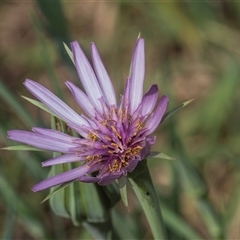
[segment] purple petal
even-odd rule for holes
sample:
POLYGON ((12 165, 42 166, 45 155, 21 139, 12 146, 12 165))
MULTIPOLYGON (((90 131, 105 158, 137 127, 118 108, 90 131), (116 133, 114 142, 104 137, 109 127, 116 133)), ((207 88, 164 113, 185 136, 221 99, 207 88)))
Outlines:
POLYGON ((151 145, 155 144, 156 140, 156 136, 150 136, 152 137, 147 137, 147 140, 150 145, 151 145))
POLYGON ((127 166, 127 171, 130 172, 132 172, 136 167, 139 161, 140 160, 131 160, 129 163, 128 168, 127 166))
POLYGON ((69 88, 72 93, 72 94, 76 101, 81 107, 90 117, 94 117, 95 115, 95 110, 91 102, 90 102, 88 97, 85 93, 72 83, 68 81, 67 80, 66 84, 68 88, 69 88))
POLYGON ((88 176, 83 176, 79 178, 79 181, 89 183, 94 183, 99 181, 100 179, 96 177, 88 176))
POLYGON ((51 129, 48 129, 35 127, 31 129, 33 130, 32 131, 36 133, 39 133, 48 137, 54 138, 59 141, 67 142, 72 143, 77 140, 79 140, 79 138, 75 137, 73 137, 65 133, 55 130, 51 129))
POLYGON ((147 91, 143 97, 141 107, 141 114, 145 116, 152 112, 153 108, 154 108, 157 101, 158 95, 158 89, 157 85, 152 85, 148 91, 147 91))
POLYGON ((116 101, 116 97, 114 89, 110 78, 105 68, 103 63, 96 46, 93 42, 91 45, 92 54, 92 58, 93 64, 100 86, 109 105, 110 106, 114 105, 115 106, 117 105, 116 101))
POLYGON ((159 103, 158 103, 154 113, 150 118, 146 124, 145 126, 148 128, 147 135, 149 135, 154 132, 160 123, 165 112, 167 108, 168 104, 168 98, 165 94, 160 100, 159 103))
POLYGON ((42 165, 43 167, 50 166, 60 164, 74 162, 84 160, 86 160, 86 158, 81 156, 79 156, 74 153, 72 154, 67 154, 56 157, 43 162, 42 161, 42 165))
POLYGON ((151 146, 149 142, 150 141, 146 141, 145 146, 142 150, 141 153, 141 159, 145 159, 149 154, 150 152, 151 146))
POLYGON ((89 168, 89 166, 88 165, 84 165, 79 167, 62 173, 54 176, 42 181, 34 186, 32 189, 35 192, 43 190, 57 185, 65 183, 71 181, 75 180, 84 175, 88 172, 89 168))
POLYGON ((125 109, 128 105, 129 107, 129 103, 130 91, 129 93, 130 89, 130 78, 127 78, 127 79, 124 91, 124 107, 125 109))
POLYGON ((36 82, 33 81, 27 78, 24 84, 29 91, 42 102, 57 115, 62 119, 68 123, 73 123, 79 125, 88 125, 86 120, 81 117, 67 105, 49 90, 36 82))
POLYGON ((122 175, 122 172, 117 172, 111 173, 107 172, 105 176, 101 177, 101 179, 98 183, 98 184, 103 186, 106 185, 110 184, 111 183, 117 179, 122 175))
POLYGON ((41 149, 59 152, 68 153, 71 148, 77 147, 77 144, 73 144, 55 139, 48 136, 26 131, 18 130, 10 130, 12 131, 8 131, 8 138, 18 142, 21 142, 41 149))
POLYGON ((98 111, 102 111, 101 105, 98 99, 102 97, 103 95, 100 87, 92 68, 88 60, 77 41, 71 42, 71 46, 74 58, 75 65, 80 79, 85 90, 89 98, 94 105, 98 111))
POLYGON ((135 48, 131 66, 130 85, 130 100, 131 98, 130 107, 130 113, 133 113, 137 108, 141 102, 143 94, 143 86, 145 71, 145 59, 144 44, 144 40, 140 37, 137 41, 135 48))

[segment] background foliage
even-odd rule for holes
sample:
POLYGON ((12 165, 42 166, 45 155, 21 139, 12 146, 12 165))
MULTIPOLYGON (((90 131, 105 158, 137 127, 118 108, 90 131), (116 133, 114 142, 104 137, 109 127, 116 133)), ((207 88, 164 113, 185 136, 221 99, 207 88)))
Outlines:
MULTIPOLYGON (((138 33, 146 40, 146 70, 145 91, 152 83, 157 83, 163 94, 168 94, 170 98, 170 109, 184 101, 195 98, 194 102, 163 124, 157 131, 158 140, 153 150, 159 150, 178 159, 176 161, 150 160, 149 164, 153 180, 162 202, 163 214, 171 239, 193 239, 195 235, 203 239, 240 239, 240 196, 239 192, 240 120, 239 108, 240 102, 239 94, 240 84, 240 2, 206 1, 195 2, 191 1, 147 2, 109 1, 93 2, 71 1, 38 1, 0 2, 0 95, 1 99, 0 130, 0 143, 2 147, 14 144, 6 139, 6 131, 10 129, 23 129, 30 130, 32 126, 50 127, 50 116, 23 100, 20 95, 31 96, 23 87, 22 82, 27 78, 35 80, 51 89, 59 96, 67 101, 76 111, 81 112, 64 85, 65 80, 70 80, 79 84, 76 73, 61 43, 78 40, 89 57, 89 42, 94 41, 97 45, 119 96, 122 91, 128 72, 133 49, 138 33)), ((73 227, 70 220, 58 217, 51 212, 48 203, 39 204, 48 192, 32 193, 30 189, 34 184, 47 176, 49 170, 41 168, 40 162, 51 155, 43 152, 1 152, 0 165, 0 211, 1 239, 87 239, 91 238, 83 227, 73 227)), ((129 233, 136 232, 140 240, 152 237, 135 195, 129 191, 129 212, 120 201, 116 206, 115 215, 121 213, 114 223, 115 228, 122 229, 122 220, 128 221, 129 233), (138 219, 141 229, 136 229, 129 218, 138 219)))

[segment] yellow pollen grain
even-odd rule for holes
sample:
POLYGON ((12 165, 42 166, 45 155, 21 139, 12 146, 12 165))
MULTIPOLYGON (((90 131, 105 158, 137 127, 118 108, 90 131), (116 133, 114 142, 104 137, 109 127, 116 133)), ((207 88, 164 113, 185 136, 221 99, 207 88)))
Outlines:
POLYGON ((106 140, 107 139, 109 141, 111 141, 111 138, 109 136, 106 135, 104 136, 106 140))
POLYGON ((135 148, 131 149, 131 154, 133 155, 137 155, 142 149, 142 147, 140 146, 136 146, 138 147, 133 147, 135 148))
POLYGON ((136 122, 136 127, 137 127, 135 132, 134 135, 135 137, 139 131, 144 127, 142 127, 142 123, 139 119, 137 123, 136 122))
POLYGON ((118 145, 115 143, 111 143, 110 145, 116 148, 118 148, 118 145))
POLYGON ((100 123, 104 126, 108 125, 107 124, 107 120, 104 120, 104 121, 100 123))
POLYGON ((122 137, 121 136, 113 125, 111 125, 111 127, 113 131, 117 136, 120 140, 122 137))
POLYGON ((86 159, 87 161, 91 161, 96 160, 101 161, 102 160, 102 156, 100 155, 94 155, 90 156, 87 156, 86 159))
POLYGON ((91 132, 88 134, 88 137, 94 142, 98 139, 97 135, 91 132))

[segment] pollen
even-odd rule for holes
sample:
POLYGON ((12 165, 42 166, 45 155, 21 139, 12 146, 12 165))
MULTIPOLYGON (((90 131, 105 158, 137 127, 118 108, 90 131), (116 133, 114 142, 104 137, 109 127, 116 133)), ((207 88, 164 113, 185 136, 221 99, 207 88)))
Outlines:
POLYGON ((97 163, 98 162, 102 160, 102 156, 100 155, 93 155, 91 156, 87 156, 86 159, 88 162, 95 160, 96 161, 97 159, 97 163))
POLYGON ((114 159, 113 164, 112 162, 112 166, 111 164, 108 165, 109 169, 110 172, 114 172, 120 169, 122 164, 120 162, 120 165, 118 159, 114 159))
POLYGON ((118 131, 116 129, 112 124, 111 127, 111 128, 115 134, 116 134, 119 139, 121 139, 122 138, 118 131))
POLYGON ((98 139, 97 135, 95 133, 91 132, 89 132, 88 137, 89 138, 94 142, 98 139))
POLYGON ((104 136, 105 138, 106 139, 109 141, 111 141, 111 138, 107 135, 104 136))
POLYGON ((142 149, 142 147, 141 146, 137 146, 131 149, 131 153, 132 155, 136 155, 139 154, 142 149))

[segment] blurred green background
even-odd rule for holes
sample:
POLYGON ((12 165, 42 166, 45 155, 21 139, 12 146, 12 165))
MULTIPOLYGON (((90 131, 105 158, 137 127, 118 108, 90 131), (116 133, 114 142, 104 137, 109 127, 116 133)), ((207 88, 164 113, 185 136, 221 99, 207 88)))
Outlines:
MULTIPOLYGON (((160 151, 177 158, 177 161, 157 160, 148 160, 153 180, 163 205, 163 214, 171 239, 193 239, 194 233, 203 239, 240 239, 240 196, 239 192, 240 170, 240 43, 240 1, 169 1, 165 2, 91 1, 38 1, 0 2, 0 95, 1 99, 0 130, 0 141, 1 147, 13 145, 7 138, 6 131, 10 129, 21 129, 30 130, 32 126, 50 127, 50 116, 23 100, 20 95, 32 97, 23 86, 24 78, 30 78, 51 89, 77 111, 81 112, 63 83, 67 80, 80 84, 75 71, 64 49, 62 42, 68 43, 77 39, 86 53, 90 56, 89 46, 92 41, 96 43, 116 90, 118 97, 122 93, 129 68, 134 45, 139 32, 145 40, 146 64, 145 91, 154 83, 157 83, 162 93, 170 96, 170 109, 193 97, 195 101, 162 124, 156 133, 158 138, 153 150, 160 151)), ((40 162, 52 156, 48 153, 22 152, 11 152, 1 151, 0 166, 0 215, 0 239, 92 239, 82 227, 74 227, 70 220, 54 216, 47 203, 39 204, 48 192, 33 193, 30 188, 37 182, 46 177, 49 169, 42 169, 40 162)), ((137 216, 141 228, 142 239, 151 239, 151 234, 134 194, 129 190, 129 212, 120 201, 116 206, 126 219, 137 216)), ((116 222, 116 226, 121 228, 121 222, 116 222)))

